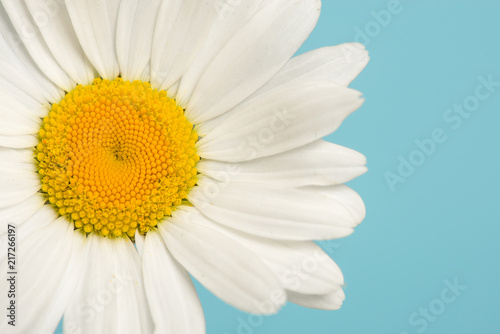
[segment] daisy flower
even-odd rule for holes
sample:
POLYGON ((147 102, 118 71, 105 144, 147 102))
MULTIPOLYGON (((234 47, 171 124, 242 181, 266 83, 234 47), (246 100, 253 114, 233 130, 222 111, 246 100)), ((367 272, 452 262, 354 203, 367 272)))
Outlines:
POLYGON ((348 236, 366 215, 361 197, 343 184, 365 172, 365 157, 354 151, 320 139, 336 130, 344 119, 364 102, 360 93, 347 87, 369 61, 365 48, 355 43, 323 48, 292 57, 314 28, 320 14, 320 0, 65 0, 1 0, 0 17, 0 207, 1 269, 10 274, 0 284, 2 308, 8 307, 8 317, 0 322, 1 333, 52 333, 63 316, 64 333, 205 333, 203 311, 190 275, 226 303, 248 313, 273 314, 288 301, 307 307, 332 310, 340 307, 344 298, 342 272, 314 241, 348 236))

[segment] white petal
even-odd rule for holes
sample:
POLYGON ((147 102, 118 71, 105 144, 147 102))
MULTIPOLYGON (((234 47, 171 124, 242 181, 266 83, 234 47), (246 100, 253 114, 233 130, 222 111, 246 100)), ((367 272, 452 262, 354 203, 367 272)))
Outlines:
POLYGON ((212 178, 223 182, 227 180, 242 182, 252 182, 276 184, 294 187, 299 187, 309 185, 332 185, 345 183, 366 172, 366 160, 363 155, 353 150, 331 143, 320 140, 294 150, 271 156, 239 163, 229 163, 218 161, 202 159, 196 167, 199 172, 212 178))
POLYGON ((34 158, 33 149, 14 149, 10 148, 0 147, 0 167, 3 164, 33 164, 33 170, 35 169, 34 164, 34 158))
POLYGON ((318 19, 321 5, 321 1, 303 0, 293 1, 283 0, 271 2, 263 8, 243 27, 229 40, 203 73, 193 93, 186 110, 187 117, 194 123, 198 123, 220 115, 239 103, 268 81, 291 57, 305 40, 313 29, 318 19))
POLYGON ((334 291, 344 284, 342 272, 335 262, 317 245, 313 241, 305 242, 288 242, 282 241, 274 243, 268 241, 267 243, 261 242, 261 247, 252 248, 258 255, 276 274, 286 289, 292 291, 309 294, 317 294, 328 293, 334 291))
POLYGON ((342 289, 338 289, 337 291, 327 294, 321 295, 310 295, 297 293, 292 291, 288 292, 288 300, 298 305, 305 307, 326 310, 336 310, 340 309, 345 298, 345 295, 342 289))
MULTIPOLYGON (((18 246, 16 249, 17 293, 16 297, 19 317, 16 322, 16 330, 20 333, 31 333, 35 327, 38 333, 54 333, 71 296, 81 277, 85 259, 84 246, 86 237, 74 230, 73 226, 60 219, 27 237, 17 237, 18 246)), ((10 333, 10 326, 3 320, 0 324, 0 333, 10 333)), ((7 291, 7 281, 4 277, 0 284, 0 291, 7 291)), ((7 268, 6 258, 1 263, 1 268, 7 268)))
POLYGON ((6 61, 0 58, 0 90, 1 90, 19 100, 22 100, 30 109, 37 110, 43 110, 43 113, 40 113, 41 118, 45 116, 50 108, 50 104, 43 95, 33 78, 28 77, 25 73, 6 61))
POLYGON ((74 29, 82 47, 88 58, 95 68, 103 78, 111 80, 116 78, 119 73, 119 68, 116 53, 116 27, 120 0, 95 0, 81 1, 65 0, 65 1, 74 29))
POLYGON ((365 49, 364 45, 357 43, 347 43, 313 50, 293 58, 278 72, 276 76, 260 89, 255 94, 269 90, 275 87, 290 83, 294 81, 331 81, 340 85, 347 86, 362 70, 367 65, 369 58, 368 53, 365 49))
POLYGON ((59 64, 74 81, 82 85, 91 84, 94 78, 94 71, 81 46, 71 23, 67 9, 63 1, 45 0, 25 0, 26 4, 36 23, 48 47, 59 64))
POLYGON ((61 67, 52 54, 46 43, 42 37, 40 32, 24 1, 17 1, 1 0, 1 1, 19 36, 31 56, 42 72, 57 85, 64 90, 69 91, 73 89, 76 85, 75 83, 61 67))
MULTIPOLYGON (((13 224, 19 226, 25 222, 38 211, 41 209, 45 202, 45 200, 40 193, 36 193, 27 199, 16 205, 4 208, 0 208, 0 235, 2 235, 6 230, 3 226, 7 224, 13 224)), ((55 216, 55 212, 51 207, 50 209, 54 212, 55 216)))
POLYGON ((173 0, 165 0, 160 6, 153 41, 153 45, 151 57, 151 71, 152 85, 157 88, 166 89, 179 80, 191 63, 202 45, 216 18, 216 8, 213 1, 185 0, 181 1, 173 0))
MULTIPOLYGON (((16 238, 19 240, 24 240, 32 234, 42 229, 56 220, 58 216, 53 208, 47 205, 44 205, 36 210, 34 205, 30 203, 29 199, 23 202, 25 207, 22 209, 28 211, 25 213, 15 213, 7 209, 5 213, 6 215, 10 215, 10 217, 6 217, 6 220, 0 222, 0 247, 6 249, 8 240, 8 231, 9 225, 14 225, 16 230, 16 238)), ((7 252, 0 252, 0 262, 7 256, 7 252)))
MULTIPOLYGON (((36 171, 36 167, 34 161, 28 162, 13 162, 6 160, 1 161, 0 159, 0 173, 18 172, 22 172, 35 173, 36 171)), ((7 148, 0 147, 0 151, 7 148)), ((33 156, 31 159, 34 160, 33 156)))
POLYGON ((211 119, 200 123, 195 125, 195 128, 197 133, 200 137, 204 137, 208 135, 216 129, 217 129, 220 124, 221 124, 227 119, 231 118, 233 113, 230 111, 211 119))
POLYGON ((197 224, 197 218, 196 211, 176 210, 171 219, 159 225, 159 229, 165 243, 172 254, 197 280, 221 299, 243 311, 251 313, 268 314, 274 313, 281 307, 285 297, 282 287, 270 270, 248 250, 242 247, 238 243, 207 227, 197 224))
POLYGON ((205 322, 202 308, 198 296, 188 272, 176 261, 166 248, 159 234, 155 231, 149 231, 146 236, 143 255, 142 255, 144 275, 144 283, 155 327, 155 333, 178 333, 201 334, 205 334, 205 322))
POLYGON ((139 80, 144 81, 151 81, 151 70, 150 63, 148 63, 144 69, 141 75, 140 76, 139 80))
MULTIPOLYGON (((42 205, 33 215, 23 222, 18 225, 18 231, 20 238, 25 238, 34 233, 40 230, 53 222, 58 219, 58 214, 51 205, 42 205)), ((74 225, 66 220, 65 221, 66 224, 73 226, 74 225)))
POLYGON ((222 48, 234 35, 236 31, 240 29, 255 15, 257 11, 263 7, 263 4, 274 0, 240 0, 236 2, 232 1, 217 1, 213 3, 217 11, 217 18, 212 29, 207 36, 204 43, 192 63, 184 74, 176 98, 178 103, 183 106, 187 104, 199 79, 207 67, 222 48))
POLYGON ((206 159, 210 159, 234 162, 254 159, 284 152, 315 141, 337 129, 345 118, 362 104, 363 100, 357 91, 328 82, 293 83, 289 85, 283 85, 267 92, 252 100, 247 101, 231 111, 231 115, 223 120, 216 128, 197 143, 198 154, 206 159))
POLYGON ((312 186, 304 187, 301 189, 314 193, 318 193, 326 197, 331 200, 336 201, 344 204, 344 206, 350 213, 354 219, 356 221, 360 222, 364 220, 366 213, 366 209, 363 201, 359 194, 355 191, 349 187, 345 185, 338 185, 334 186, 327 186, 323 187, 319 186, 312 186))
POLYGON ((4 208, 15 205, 27 199, 37 192, 40 188, 40 179, 38 174, 31 172, 4 172, 0 174, 0 184, 2 185, 0 188, 0 208, 4 208))
POLYGON ((37 111, 31 109, 22 101, 16 99, 3 91, 0 91, 0 100, 3 102, 0 106, 0 118, 3 122, 0 122, 0 134, 11 136, 33 134, 39 132, 42 121, 37 115, 37 111))
POLYGON ((136 229, 135 238, 135 246, 139 255, 142 256, 145 239, 144 235, 143 235, 137 230, 136 229))
POLYGON ((160 2, 148 0, 122 0, 120 5, 117 24, 117 34, 116 38, 117 48, 116 52, 122 78, 131 81, 139 79, 150 61, 153 36, 156 19, 160 2))
POLYGON ((166 89, 169 97, 175 99, 180 85, 180 81, 178 81, 176 82, 168 88, 166 89))
POLYGON ((63 91, 58 87, 49 79, 45 75, 33 60, 20 39, 4 9, 3 6, 0 6, 0 58, 13 65, 16 69, 24 74, 26 78, 31 79, 36 89, 33 89, 33 95, 36 96, 39 91, 47 101, 54 103, 59 101, 64 95, 63 91))
POLYGON ((46 99, 37 91, 36 82, 33 82, 32 78, 27 77, 19 70, 4 60, 0 60, 0 64, 2 67, 0 71, 0 96, 2 101, 6 101, 2 105, 2 112, 26 117, 30 121, 38 124, 39 122, 31 119, 44 117, 49 113, 50 105, 46 99))
POLYGON ((272 185, 234 182, 227 182, 223 183, 203 178, 199 182, 199 186, 192 189, 188 196, 190 202, 194 204, 202 213, 217 222, 235 229, 252 234, 273 239, 290 240, 319 240, 341 238, 351 234, 355 226, 361 222, 359 218, 360 214, 354 211, 361 210, 362 202, 345 202, 341 199, 328 197, 318 192, 272 185))
POLYGON ((83 277, 80 285, 76 290, 65 313, 63 325, 64 332, 73 333, 113 334, 118 333, 123 334, 152 333, 152 322, 149 316, 149 311, 143 287, 139 256, 132 243, 124 238, 111 239, 90 234, 87 241, 87 260, 83 277))
POLYGON ((27 135, 11 136, 1 135, 0 133, 0 146, 14 148, 27 148, 36 146, 39 142, 38 137, 35 135, 27 135))
MULTIPOLYGON (((44 205, 33 213, 34 207, 25 207, 24 209, 29 212, 27 213, 19 213, 17 214, 10 212, 12 220, 7 220, 0 222, 0 247, 5 249, 8 241, 8 230, 9 226, 15 226, 16 232, 16 238, 19 240, 23 240, 32 234, 40 230, 55 221, 58 216, 54 209, 48 205, 44 205), (27 214, 31 213, 30 218, 27 214)), ((0 262, 7 256, 7 252, 0 252, 0 262)), ((22 202, 30 206, 29 200, 22 202)))
MULTIPOLYGON (((314 50, 293 58, 268 82, 262 87, 247 99, 252 100, 269 91, 283 85, 290 85, 294 83, 299 83, 325 81, 329 81, 342 86, 347 86, 359 73, 366 65, 369 58, 367 52, 362 44, 354 43, 341 44, 341 45, 314 50)), ((212 131, 225 119, 231 116, 231 111, 218 117, 197 125, 197 131, 199 135, 205 136, 212 131)))
MULTIPOLYGON (((279 241, 257 237, 231 229, 227 228, 212 221, 201 214, 192 212, 193 215, 197 215, 196 223, 211 228, 232 239, 251 251, 269 267, 280 281, 283 287, 288 290, 308 294, 324 294, 337 290, 344 282, 343 276, 341 270, 330 257, 317 245, 311 241, 279 241)), ((187 212, 193 211, 195 209, 189 209, 187 212)))

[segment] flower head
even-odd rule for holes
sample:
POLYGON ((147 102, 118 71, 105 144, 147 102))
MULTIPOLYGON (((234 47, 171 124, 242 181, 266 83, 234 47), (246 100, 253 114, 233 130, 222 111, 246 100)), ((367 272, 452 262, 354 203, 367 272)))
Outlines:
MULTIPOLYGON (((3 1, 0 10, 0 163, 1 244, 20 244, 14 253, 0 255, 2 269, 8 266, 18 282, 15 302, 20 312, 16 330, 51 333, 63 315, 66 333, 204 333, 204 316, 189 273, 222 300, 244 311, 261 314, 275 314, 287 300, 308 307, 337 310, 344 300, 342 272, 314 241, 345 237, 365 218, 362 198, 342 184, 365 172, 365 158, 356 152, 320 139, 338 128, 343 120, 363 103, 360 93, 347 87, 368 62, 366 50, 356 43, 318 49, 299 56, 292 57, 316 25, 322 3, 318 0, 158 1, 124 0, 42 0, 3 1)), ((11 327, 2 321, 1 332, 11 327)), ((1 292, 9 281, 0 282, 1 292)))

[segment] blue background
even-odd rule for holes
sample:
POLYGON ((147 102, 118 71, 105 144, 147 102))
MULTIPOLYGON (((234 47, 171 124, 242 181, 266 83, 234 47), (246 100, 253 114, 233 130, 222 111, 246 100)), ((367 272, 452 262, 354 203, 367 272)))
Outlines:
MULTIPOLYGON (((362 195, 367 207, 367 217, 351 237, 322 244, 343 270, 346 281, 346 300, 340 311, 310 310, 290 303, 278 314, 256 323, 248 316, 225 304, 197 284, 206 317, 208 334, 251 334, 302 333, 328 334, 361 333, 403 334, 424 333, 500 333, 500 219, 498 214, 500 181, 498 174, 500 170, 500 86, 459 124, 444 119, 454 105, 472 101, 480 77, 500 82, 500 1, 400 0, 400 12, 381 24, 377 22, 373 13, 386 9, 390 1, 337 1, 325 0, 318 25, 299 53, 325 46, 358 40, 366 45, 371 57, 369 65, 351 86, 363 92, 367 102, 348 118, 337 132, 326 138, 331 141, 360 151, 367 156, 369 172, 349 184, 362 195), (446 141, 435 144, 435 150, 423 159, 415 142, 429 139, 435 129, 442 129, 446 141), (397 176, 401 157, 408 162, 411 155, 419 164, 391 187, 386 178, 387 171, 397 176), (450 303, 443 302, 442 290, 455 281, 464 288, 450 303), (428 319, 423 315, 424 309, 429 309, 428 319), (241 321, 250 325, 243 329, 241 321)), ((455 296, 449 290, 444 298, 455 296)))

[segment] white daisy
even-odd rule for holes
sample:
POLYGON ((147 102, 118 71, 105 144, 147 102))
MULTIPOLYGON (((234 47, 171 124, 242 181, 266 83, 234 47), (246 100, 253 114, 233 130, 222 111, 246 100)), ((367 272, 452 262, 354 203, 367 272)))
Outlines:
MULTIPOLYGON (((15 328, 2 319, 0 333, 52 333, 63 315, 65 333, 205 333, 203 312, 189 273, 222 300, 248 313, 274 314, 287 300, 311 308, 338 309, 344 300, 342 273, 334 262, 312 241, 345 237, 364 219, 364 205, 357 193, 342 184, 365 172, 365 158, 355 151, 320 140, 337 129, 343 119, 362 104, 361 94, 347 87, 368 62, 367 52, 358 43, 322 48, 291 58, 314 28, 320 13, 320 0, 207 0, 65 0, 1 0, 0 17, 0 175, 1 269, 15 271, 15 298, 15 328), (5 250, 15 240, 15 264, 5 250), (308 270, 307 275, 292 275, 297 268, 308 270)), ((0 284, 2 301, 12 287, 4 278, 0 284)))

